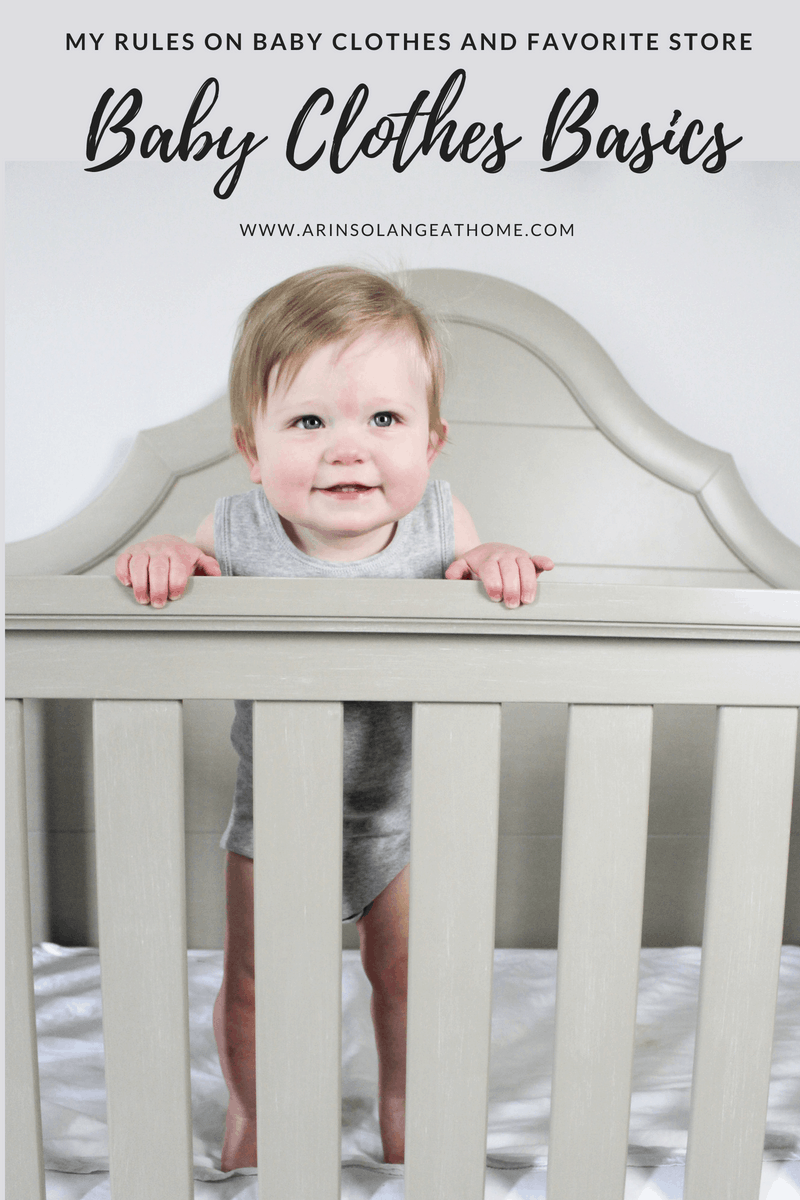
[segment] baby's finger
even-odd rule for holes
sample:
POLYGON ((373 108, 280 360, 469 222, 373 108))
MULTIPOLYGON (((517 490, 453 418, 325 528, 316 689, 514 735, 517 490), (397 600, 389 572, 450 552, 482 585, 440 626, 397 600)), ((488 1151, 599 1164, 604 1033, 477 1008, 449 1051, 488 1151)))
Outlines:
POLYGON ((150 604, 149 579, 149 572, 150 556, 146 553, 137 553, 133 552, 130 558, 129 568, 131 583, 136 601, 141 604, 150 604))
POLYGON ((221 577, 221 569, 217 560, 209 555, 201 554, 195 565, 194 572, 195 574, 208 576, 221 577))
POLYGON ((116 576, 121 583, 128 587, 132 586, 129 567, 131 556, 130 552, 124 552, 118 556, 115 565, 115 572, 116 576))
POLYGON ((531 560, 535 567, 537 575, 545 571, 549 571, 553 569, 555 564, 554 564, 553 560, 546 556, 531 556, 531 560))
POLYGON ((532 603, 536 596, 538 574, 537 569, 533 561, 528 557, 520 557, 517 561, 518 563, 521 586, 521 593, 520 597, 522 605, 532 603))
POLYGON ((516 558, 502 557, 499 562, 499 567, 502 579, 502 597, 507 608, 515 608, 520 606, 521 588, 520 569, 516 558))
POLYGON ((459 558, 452 563, 447 569, 445 573, 445 578, 453 580, 464 579, 470 578, 472 573, 467 563, 465 558, 459 558))
POLYGON ((179 561, 170 560, 169 567, 167 597, 170 601, 180 598, 184 593, 190 572, 187 571, 185 565, 179 561))
POLYGON ((499 603, 503 598, 505 581, 501 573, 501 569, 496 559, 489 559, 481 566, 480 576, 488 596, 492 600, 499 603))
POLYGON ((169 558, 165 555, 151 556, 149 562, 149 595, 152 606, 156 608, 160 608, 166 605, 170 590, 171 563, 169 558))

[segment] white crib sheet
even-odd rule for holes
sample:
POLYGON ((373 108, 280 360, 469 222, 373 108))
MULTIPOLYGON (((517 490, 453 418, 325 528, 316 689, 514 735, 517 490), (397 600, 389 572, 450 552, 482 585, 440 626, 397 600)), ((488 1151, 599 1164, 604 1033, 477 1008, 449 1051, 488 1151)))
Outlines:
MULTIPOLYGON (((97 951, 44 945, 34 949, 36 1003, 48 1200, 105 1200, 109 1193, 102 1048, 99 959, 97 951)), ((536 1200, 543 1195, 555 983, 555 951, 502 950, 496 951, 489 1112, 487 1200, 536 1200)), ((681 1195, 700 956, 698 948, 642 950, 626 1200, 671 1200, 681 1195)), ((342 1118, 343 1200, 401 1200, 402 1168, 383 1164, 375 1100, 377 1067, 368 1008, 369 988, 355 950, 343 955, 343 1109, 342 1118)), ((257 1200, 255 1171, 221 1174, 218 1163, 227 1094, 219 1069, 211 1026, 211 1009, 221 978, 221 952, 190 951, 189 977, 196 1200, 257 1200)), ((800 947, 783 948, 761 1200, 800 1200, 800 947)))

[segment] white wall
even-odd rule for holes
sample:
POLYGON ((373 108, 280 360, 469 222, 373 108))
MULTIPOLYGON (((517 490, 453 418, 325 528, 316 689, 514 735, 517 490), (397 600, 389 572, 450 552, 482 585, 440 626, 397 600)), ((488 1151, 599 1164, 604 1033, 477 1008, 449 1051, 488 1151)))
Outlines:
POLYGON ((286 275, 324 262, 351 261, 383 268, 445 266, 492 273, 539 292, 586 325, 646 402, 683 432, 732 453, 752 495, 774 525, 800 543, 800 240, 797 235, 800 163, 731 162, 715 176, 665 160, 641 177, 611 161, 579 165, 547 176, 533 163, 513 163, 493 177, 465 165, 422 162, 402 176, 380 163, 359 163, 341 177, 281 171, 254 158, 232 199, 220 202, 211 195, 212 163, 171 167, 131 161, 100 175, 87 175, 79 163, 18 163, 9 168, 7 186, 7 538, 12 541, 46 531, 77 512, 114 477, 138 430, 181 417, 222 393, 237 315, 254 295, 286 275), (400 223, 409 222, 554 222, 573 227, 575 236, 548 238, 244 238, 238 223, 255 221, 400 223))

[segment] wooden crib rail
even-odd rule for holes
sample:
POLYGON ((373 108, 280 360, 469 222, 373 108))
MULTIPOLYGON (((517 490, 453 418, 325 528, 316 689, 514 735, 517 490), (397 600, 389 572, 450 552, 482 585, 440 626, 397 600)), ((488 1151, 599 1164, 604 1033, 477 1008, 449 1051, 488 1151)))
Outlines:
POLYGON ((99 701, 94 704, 94 778, 98 901, 109 1155, 117 1195, 138 1198, 153 1194, 153 1178, 157 1178, 165 1196, 191 1197, 192 1168, 184 863, 182 712, 178 702, 99 701))
POLYGON ((44 1173, 31 955, 31 936, 22 703, 18 700, 6 701, 5 784, 5 841, 6 845, 5 908, 6 985, 5 990, 6 1032, 5 1053, 6 1105, 5 1139, 6 1195, 17 1195, 22 1200, 44 1200, 44 1173))
POLYGON ((718 718, 699 1008, 684 1200, 703 1200, 713 1194, 724 1200, 758 1196, 769 1083, 788 852, 798 711, 790 708, 720 708, 718 718), (720 1184, 717 1163, 726 1161, 730 1182, 720 1184))
POLYGON ((340 1200, 342 825, 342 706, 335 703, 256 703, 253 716, 254 784, 255 937, 257 1014, 269 1014, 256 1026, 259 1190, 262 1195, 340 1200))
POLYGON ((159 612, 136 604, 131 593, 109 578, 40 577, 8 580, 7 696, 62 698, 327 700, 336 699, 490 703, 509 701, 626 704, 662 703, 796 705, 800 638, 800 592, 547 584, 532 607, 510 611, 489 602, 478 583, 450 581, 194 579, 189 595, 159 612))
POLYGON ((555 1044, 547 1182, 549 1200, 568 1200, 576 1196, 621 1197, 624 1190, 644 886, 652 731, 651 706, 572 706, 569 725, 563 835, 555 1044))
POLYGON ((7 629, 89 629, 163 627, 173 630, 279 630, 304 629, 444 631, 443 621, 453 621, 454 631, 484 634, 534 632, 579 636, 694 637, 800 640, 800 592, 781 590, 561 583, 545 577, 534 605, 513 611, 491 603, 478 582, 434 580, 340 580, 229 578, 192 578, 182 599, 159 611, 137 605, 131 591, 108 576, 11 576, 6 579, 7 629))
POLYGON ((112 1187, 115 1200, 189 1200, 192 1189, 187 1033, 180 707, 182 698, 253 698, 254 714, 257 989, 260 1183, 265 1193, 309 1200, 339 1200, 340 1076, 341 700, 414 701, 412 856, 406 1200, 483 1200, 495 883, 500 704, 504 701, 567 702, 571 707, 565 806, 549 1200, 621 1200, 624 1189, 647 819, 652 704, 720 705, 697 1048, 685 1196, 754 1200, 758 1192, 781 931, 800 678, 800 593, 546 584, 533 608, 510 612, 488 602, 477 584, 430 581, 193 580, 188 597, 159 613, 141 607, 112 579, 9 580, 7 707, 10 735, 7 817, 11 863, 9 1009, 19 1028, 8 1139, 22 1148, 6 1193, 27 1200, 44 1196, 29 1150, 40 1145, 31 1034, 20 698, 93 698, 99 901, 112 1187))

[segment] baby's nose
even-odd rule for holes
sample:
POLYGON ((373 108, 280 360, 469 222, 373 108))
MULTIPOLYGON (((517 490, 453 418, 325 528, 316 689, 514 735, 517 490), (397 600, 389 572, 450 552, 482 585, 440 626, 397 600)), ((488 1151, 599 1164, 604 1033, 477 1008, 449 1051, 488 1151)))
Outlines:
POLYGON ((325 456, 329 463, 352 464, 365 461, 366 451, 361 439, 353 433, 344 431, 334 438, 325 456))

